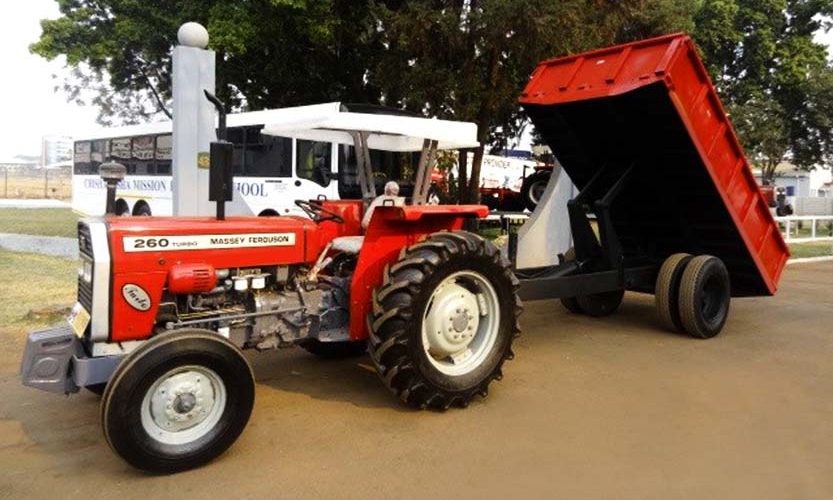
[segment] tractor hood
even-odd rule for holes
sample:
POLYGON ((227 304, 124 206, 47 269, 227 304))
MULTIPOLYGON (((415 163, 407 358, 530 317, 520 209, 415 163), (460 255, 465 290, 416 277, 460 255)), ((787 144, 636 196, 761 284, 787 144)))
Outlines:
POLYGON ((221 221, 207 217, 151 217, 129 218, 109 217, 104 220, 108 228, 109 244, 116 273, 167 271, 167 267, 173 263, 209 261, 215 266, 234 268, 278 263, 289 264, 313 261, 320 250, 318 242, 318 226, 308 218, 288 216, 284 217, 234 217, 221 221))

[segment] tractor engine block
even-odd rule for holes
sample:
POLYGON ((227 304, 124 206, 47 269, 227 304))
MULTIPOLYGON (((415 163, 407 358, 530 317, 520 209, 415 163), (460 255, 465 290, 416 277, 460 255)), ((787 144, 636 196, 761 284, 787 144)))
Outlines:
POLYGON ((266 268, 212 270, 217 280, 212 289, 202 293, 172 293, 171 288, 182 290, 182 286, 169 287, 167 300, 161 304, 157 325, 167 330, 189 327, 198 327, 214 330, 226 337, 241 348, 264 350, 291 346, 301 341, 314 340, 329 342, 349 340, 349 275, 336 277, 323 275, 312 278, 306 267, 275 266, 266 268))

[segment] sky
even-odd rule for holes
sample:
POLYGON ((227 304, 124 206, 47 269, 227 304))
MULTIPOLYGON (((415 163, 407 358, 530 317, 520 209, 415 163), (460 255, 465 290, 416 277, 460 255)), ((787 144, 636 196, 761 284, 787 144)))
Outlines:
MULTIPOLYGON (((0 18, 0 67, 4 68, 0 79, 0 112, 4 118, 0 122, 0 161, 7 160, 17 155, 39 155, 42 135, 81 136, 97 127, 95 120, 97 113, 96 109, 67 102, 63 94, 54 90, 60 82, 53 78, 53 74, 64 75, 63 62, 59 60, 49 62, 29 52, 27 46, 39 38, 41 30, 39 19, 59 17, 58 7, 54 0, 27 0, 15 2, 14 8, 4 10, 0 18)), ((818 40, 833 48, 833 31, 826 34, 820 34, 818 40)))

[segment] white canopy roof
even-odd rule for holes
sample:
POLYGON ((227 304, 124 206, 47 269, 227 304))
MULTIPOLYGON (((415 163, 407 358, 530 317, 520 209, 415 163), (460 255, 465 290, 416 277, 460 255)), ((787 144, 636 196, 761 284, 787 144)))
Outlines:
POLYGON ((341 103, 334 102, 324 104, 284 108, 270 112, 270 122, 265 123, 262 133, 264 134, 316 141, 354 145, 353 132, 368 132, 367 146, 371 149, 391 151, 422 151, 424 139, 438 140, 438 149, 449 149, 472 148, 479 146, 477 139, 477 127, 474 123, 384 114, 361 113, 342 111, 341 103))

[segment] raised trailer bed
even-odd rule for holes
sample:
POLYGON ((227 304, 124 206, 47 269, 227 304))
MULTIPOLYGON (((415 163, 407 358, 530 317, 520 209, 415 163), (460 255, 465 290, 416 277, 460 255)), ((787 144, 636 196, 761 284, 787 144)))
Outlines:
POLYGON ((773 295, 789 253, 716 92, 689 36, 677 34, 545 61, 538 66, 519 101, 580 192, 568 205, 575 246, 554 269, 518 270, 523 279, 522 293, 526 298, 561 297, 569 309, 599 315, 614 311, 625 289, 656 294, 661 316, 669 325, 701 337, 718 333, 728 312, 729 296, 773 295), (591 212, 598 218, 597 236, 587 217, 591 212), (703 328, 704 314, 713 316, 710 328, 703 328), (698 308, 702 314, 685 308, 698 308))

